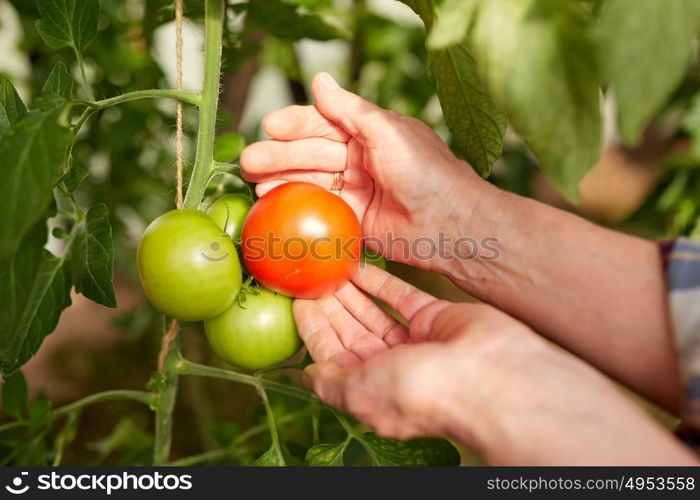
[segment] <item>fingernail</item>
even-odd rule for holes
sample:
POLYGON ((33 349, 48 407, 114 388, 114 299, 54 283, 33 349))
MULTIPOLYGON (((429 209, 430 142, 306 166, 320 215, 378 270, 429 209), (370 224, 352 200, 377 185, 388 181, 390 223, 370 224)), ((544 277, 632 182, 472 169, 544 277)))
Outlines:
POLYGON ((341 87, 332 76, 327 73, 323 72, 319 74, 319 81, 323 87, 329 90, 336 90, 341 87))

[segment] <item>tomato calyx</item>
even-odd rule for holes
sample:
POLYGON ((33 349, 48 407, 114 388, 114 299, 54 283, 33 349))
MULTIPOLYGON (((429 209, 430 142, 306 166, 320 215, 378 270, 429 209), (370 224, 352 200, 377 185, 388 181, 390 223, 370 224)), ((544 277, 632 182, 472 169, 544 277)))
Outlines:
POLYGON ((260 294, 259 289, 260 285, 256 282, 253 276, 250 276, 242 283, 240 291, 236 299, 240 307, 244 309, 246 308, 245 303, 249 295, 256 296, 260 294))

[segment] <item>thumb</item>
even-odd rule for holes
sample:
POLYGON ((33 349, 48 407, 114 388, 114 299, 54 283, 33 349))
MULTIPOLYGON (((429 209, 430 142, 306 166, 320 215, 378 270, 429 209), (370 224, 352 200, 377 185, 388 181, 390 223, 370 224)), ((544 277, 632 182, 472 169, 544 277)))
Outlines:
POLYGON ((390 117, 389 113, 376 105, 365 100, 357 95, 342 88, 330 74, 323 72, 316 74, 311 83, 311 88, 315 103, 315 106, 324 117, 340 126, 353 136, 371 134, 374 129, 380 129, 390 117))

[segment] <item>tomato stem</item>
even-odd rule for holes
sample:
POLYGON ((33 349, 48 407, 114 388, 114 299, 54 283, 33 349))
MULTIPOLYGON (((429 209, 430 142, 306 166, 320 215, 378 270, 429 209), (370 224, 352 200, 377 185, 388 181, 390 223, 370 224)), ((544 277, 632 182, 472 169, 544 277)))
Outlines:
POLYGON ((214 163, 213 154, 219 94, 223 29, 225 6, 223 0, 207 0, 205 8, 204 78, 199 111, 199 122, 196 155, 192 174, 184 201, 184 207, 197 209, 202 201, 214 163))
POLYGON ((78 100, 76 103, 95 109, 104 109, 108 107, 126 102, 135 100, 153 98, 171 98, 198 107, 201 100, 201 95, 191 92, 182 90, 160 89, 149 89, 147 90, 141 90, 125 93, 117 96, 96 101, 88 101, 78 100))
MULTIPOLYGON (((172 415, 177 394, 179 376, 174 369, 174 366, 180 358, 180 338, 177 334, 171 344, 164 365, 164 385, 156 392, 155 415, 155 436, 153 454, 153 461, 154 465, 165 465, 169 460, 172 436, 172 430, 173 420, 172 415)), ((166 326, 164 320, 163 325, 163 333, 166 334, 166 326)))
POLYGON ((85 69, 84 60, 80 51, 73 44, 74 53, 76 57, 81 75, 83 83, 84 88, 89 100, 94 101, 94 96, 92 88, 87 78, 85 69))
MULTIPOLYGON (((237 435, 230 443, 225 446, 198 454, 185 457, 169 463, 170 466, 189 466, 212 462, 226 458, 240 456, 242 453, 240 446, 252 438, 268 430, 268 422, 266 421, 250 428, 237 435)), ((279 416, 276 420, 278 426, 294 422, 303 417, 316 410, 315 407, 308 407, 301 410, 279 416)))
MULTIPOLYGON (((192 174, 184 200, 184 207, 198 209, 209 181, 214 162, 213 156, 221 65, 223 28, 225 5, 223 0, 206 0, 205 9, 205 35, 203 89, 201 95, 196 99, 199 106, 199 122, 196 155, 192 174)), ((177 391, 179 374, 177 368, 182 362, 179 340, 176 336, 169 350, 164 367, 165 385, 157 392, 156 415, 156 428, 153 455, 154 465, 162 465, 168 462, 171 448, 173 412, 177 391)), ((178 98, 183 97, 183 93, 178 93, 178 98)), ((192 97, 188 93, 184 97, 192 97)))
MULTIPOLYGON (((49 413, 48 419, 52 421, 88 406, 102 402, 118 400, 129 400, 136 401, 151 406, 153 403, 153 397, 151 393, 145 391, 127 390, 111 390, 93 394, 58 408, 49 413)), ((22 427, 30 424, 30 420, 19 420, 0 426, 0 432, 22 427)))
POLYGON ((312 402, 317 402, 318 400, 315 395, 308 391, 286 384, 252 375, 230 370, 212 367, 191 362, 180 357, 173 365, 173 370, 180 375, 186 375, 199 376, 223 379, 256 387, 261 383, 266 389, 300 399, 312 402))
POLYGON ((281 463, 278 465, 286 466, 286 462, 280 442, 279 435, 274 413, 269 401, 266 390, 262 383, 257 383, 256 389, 263 403, 265 409, 271 440, 271 445, 276 451, 281 463))

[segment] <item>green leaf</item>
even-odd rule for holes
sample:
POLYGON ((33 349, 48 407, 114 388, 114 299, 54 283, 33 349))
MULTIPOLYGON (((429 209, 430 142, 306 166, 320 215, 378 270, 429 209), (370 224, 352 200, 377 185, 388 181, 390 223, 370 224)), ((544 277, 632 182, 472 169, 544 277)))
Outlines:
POLYGON ((22 118, 27 114, 27 110, 10 79, 5 75, 0 74, 0 105, 1 109, 0 118, 0 132, 5 132, 12 127, 22 118))
POLYGON ((228 163, 237 160, 246 145, 245 140, 241 135, 231 132, 220 134, 215 139, 213 156, 216 162, 228 163))
POLYGON ((0 174, 3 180, 0 184, 0 210, 3 214, 3 222, 0 226, 0 259, 11 255, 24 235, 43 214, 52 198, 52 191, 63 169, 67 149, 73 138, 72 132, 58 124, 62 109, 56 108, 50 112, 33 111, 16 123, 12 130, 0 136, 0 174))
POLYGON ((70 277, 65 261, 65 256, 56 257, 43 248, 47 235, 46 223, 42 219, 27 235, 22 241, 15 255, 0 261, 0 281, 3 285, 0 289, 0 373, 4 377, 9 376, 30 359, 40 346, 45 336, 53 331, 63 310, 71 303, 70 294, 70 277))
POLYGON ((73 80, 67 68, 62 62, 58 62, 53 68, 42 89, 41 93, 45 95, 67 99, 71 98, 73 94, 73 80))
POLYGON ((682 124, 683 128, 692 138, 691 149, 691 155, 700 161, 700 92, 694 98, 682 124))
POLYGON ((281 453, 277 447, 271 446, 266 452, 252 463, 251 466, 266 467, 276 467, 285 466, 286 463, 282 453, 281 453))
MULTIPOLYGON (((457 155, 466 160, 480 173, 485 176, 489 174, 491 167, 500 156, 506 127, 506 116, 488 95, 478 74, 476 65, 466 41, 452 47, 429 51, 429 66, 436 83, 437 94, 442 108, 445 121, 453 136, 453 146, 457 155)), ((408 5, 414 8, 426 25, 426 29, 430 31, 435 22, 435 15, 430 2, 420 1, 408 5)))
POLYGON ((246 11, 246 31, 264 31, 281 39, 297 40, 305 38, 324 41, 339 38, 344 38, 345 34, 335 27, 330 25, 317 15, 300 11, 296 6, 276 0, 267 0, 261 2, 242 4, 235 4, 231 7, 237 12, 246 11))
POLYGON ((0 135, 6 132, 11 128, 11 124, 8 116, 4 106, 0 103, 0 135))
POLYGON ((459 452, 450 442, 443 439, 429 438, 422 438, 402 441, 380 437, 372 433, 365 433, 362 438, 362 442, 376 465, 381 466, 458 466, 461 460, 459 452))
POLYGON ((305 459, 305 466, 344 466, 343 456, 348 443, 347 441, 339 444, 321 444, 314 446, 308 450, 305 459))
POLYGON ((579 3, 559 0, 501 0, 482 4, 470 35, 475 58, 491 96, 504 107, 511 122, 530 147, 548 176, 571 199, 577 199, 579 181, 598 159, 602 146, 602 121, 600 113, 599 71, 596 63, 591 16, 579 3))
POLYGON ((429 52, 430 68, 436 83, 437 93, 443 112, 445 121, 453 136, 453 146, 458 156, 466 160, 480 173, 484 176, 488 175, 492 166, 501 154, 506 125, 506 115, 495 105, 487 94, 477 73, 474 60, 464 43, 450 48, 429 52))
POLYGON ((689 237, 692 240, 700 242, 700 217, 698 217, 696 221, 695 225, 689 237))
POLYGON ((99 12, 99 0, 37 0, 37 5, 41 18, 35 23, 40 35, 46 44, 53 49, 69 46, 82 53, 87 46, 93 41, 97 33, 99 12))
POLYGON ((26 413, 27 409, 27 386, 25 378, 21 371, 17 370, 13 375, 7 377, 2 385, 2 404, 5 415, 9 416, 18 420, 22 419, 26 413))
POLYGON ((116 307, 116 302, 113 285, 113 247, 111 226, 109 220, 109 210, 105 204, 100 203, 92 207, 88 212, 86 218, 76 230, 76 237, 71 249, 71 266, 72 278, 76 292, 96 302, 109 307, 116 307))
POLYGON ((50 424, 50 414, 52 407, 51 402, 41 395, 32 405, 29 411, 30 434, 35 434, 50 424))
POLYGON ((64 64, 60 62, 55 65, 45 83, 40 94, 37 98, 35 102, 36 107, 42 109, 47 110, 61 105, 68 99, 72 98, 73 94, 73 80, 64 64))
POLYGON ((142 430, 134 420, 129 415, 121 418, 111 430, 110 434, 98 440, 89 443, 88 447, 98 453, 97 463, 100 464, 109 457, 119 452, 128 452, 148 445, 151 441, 151 436, 142 430))
POLYGON ((65 188, 68 193, 74 193, 84 180, 89 176, 89 172, 85 168, 80 165, 72 164, 69 171, 63 179, 63 181, 65 188))
POLYGON ((427 47, 434 50, 446 48, 457 44, 464 40, 471 24, 478 5, 483 0, 445 0, 439 7, 435 22, 427 38, 427 47))
POLYGON ((693 39, 700 21, 700 3, 696 0, 606 0, 601 10, 599 27, 601 59, 603 63, 605 75, 615 97, 618 108, 618 120, 620 133, 627 143, 636 144, 639 140, 645 125, 660 109, 680 83, 689 65, 693 52, 693 39))

